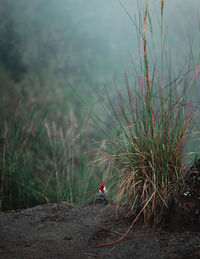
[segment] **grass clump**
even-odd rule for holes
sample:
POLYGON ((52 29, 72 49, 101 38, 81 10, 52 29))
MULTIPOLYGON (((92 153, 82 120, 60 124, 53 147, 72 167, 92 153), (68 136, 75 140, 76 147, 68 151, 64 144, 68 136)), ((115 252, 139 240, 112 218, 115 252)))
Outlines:
POLYGON ((164 55, 163 24, 163 19, 164 1, 161 0, 161 43, 160 62, 152 55, 147 37, 148 27, 153 40, 153 31, 151 18, 149 10, 149 1, 146 2, 143 15, 140 8, 140 20, 138 26, 134 20, 137 29, 140 63, 140 71, 136 70, 136 81, 134 89, 131 88, 126 71, 124 74, 126 86, 126 96, 117 88, 117 93, 119 101, 118 105, 113 104, 108 93, 107 97, 112 111, 112 115, 115 121, 115 136, 111 138, 107 147, 103 153, 104 159, 113 160, 116 166, 114 172, 109 175, 114 191, 114 199, 119 203, 125 204, 129 209, 129 213, 133 215, 143 215, 144 223, 156 225, 163 219, 169 207, 170 201, 175 194, 183 193, 185 184, 184 181, 185 170, 184 163, 184 148, 192 131, 192 124, 195 114, 192 108, 192 101, 187 99, 186 100, 187 90, 196 85, 198 73, 198 64, 195 71, 190 64, 176 75, 172 70, 170 58, 164 55))

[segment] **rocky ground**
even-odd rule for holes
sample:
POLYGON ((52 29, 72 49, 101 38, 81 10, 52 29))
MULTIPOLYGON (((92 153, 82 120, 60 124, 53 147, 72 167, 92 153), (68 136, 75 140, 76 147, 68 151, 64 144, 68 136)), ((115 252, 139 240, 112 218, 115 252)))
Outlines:
POLYGON ((0 258, 94 258, 98 257, 103 258, 183 258, 200 258, 200 199, 182 196, 174 199, 168 216, 164 225, 155 230, 147 230, 140 224, 134 225, 130 232, 123 241, 112 246, 96 247, 97 244, 104 243, 118 239, 124 234, 131 224, 130 220, 123 216, 123 207, 117 211, 114 205, 98 200, 87 205, 74 205, 65 203, 39 206, 32 208, 19 211, 4 212, 0 212, 0 258))

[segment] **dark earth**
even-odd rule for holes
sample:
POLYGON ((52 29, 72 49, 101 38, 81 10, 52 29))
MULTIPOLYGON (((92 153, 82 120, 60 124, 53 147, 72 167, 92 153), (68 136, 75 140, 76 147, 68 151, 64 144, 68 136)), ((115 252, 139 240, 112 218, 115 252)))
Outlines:
POLYGON ((123 216, 123 208, 116 211, 115 206, 111 204, 107 204, 103 201, 99 201, 86 205, 75 205, 64 203, 38 206, 33 208, 21 210, 22 211, 0 212, 0 258, 91 258, 95 257, 108 258, 200 258, 200 216, 199 212, 200 204, 200 200, 196 200, 191 197, 176 197, 166 222, 163 226, 153 230, 147 230, 139 223, 134 226, 124 240, 114 245, 97 248, 96 245, 100 243, 105 243, 119 239, 122 235, 129 228, 131 221, 123 216))
MULTIPOLYGON (((97 200, 86 205, 76 205, 64 203, 44 205, 18 211, 4 212, 0 212, 0 258, 66 258, 157 258, 180 258, 184 259, 195 258, 200 258, 200 209, 199 186, 195 183, 196 187, 184 194, 174 197, 170 207, 169 212, 164 222, 159 227, 152 229, 145 228, 141 222, 137 222, 132 228, 128 234, 122 241, 110 246, 96 247, 96 245, 117 240, 125 233, 130 226, 133 219, 125 217, 124 208, 116 208, 113 203, 107 203, 103 200, 97 200)), ((189 182, 193 180, 193 171, 191 175, 189 182)))

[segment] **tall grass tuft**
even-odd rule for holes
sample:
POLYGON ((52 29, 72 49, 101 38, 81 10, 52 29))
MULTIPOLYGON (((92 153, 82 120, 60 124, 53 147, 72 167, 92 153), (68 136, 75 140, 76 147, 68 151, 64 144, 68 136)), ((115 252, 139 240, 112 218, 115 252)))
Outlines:
POLYGON ((92 165, 90 155, 89 149, 91 146, 87 144, 88 139, 84 132, 84 128, 78 127, 77 121, 72 111, 71 111, 67 119, 68 123, 67 130, 65 133, 62 128, 58 128, 54 122, 51 124, 46 123, 45 125, 48 137, 49 151, 49 158, 48 163, 50 175, 45 188, 47 193, 52 191, 53 187, 53 197, 56 202, 63 201, 67 201, 71 203, 82 203, 86 202, 90 200, 94 197, 94 187, 98 185, 98 175, 96 172, 97 169, 95 165, 92 165), (90 192, 91 189, 93 192, 90 192))
MULTIPOLYGON (((154 41, 151 15, 149 9, 149 1, 147 1, 144 10, 140 9, 140 19, 138 25, 134 20, 137 30, 140 62, 139 71, 136 68, 136 78, 134 88, 130 85, 127 72, 124 73, 126 88, 126 94, 123 94, 117 86, 118 105, 114 105, 108 93, 107 97, 113 118, 115 121, 115 135, 110 138, 109 143, 102 153, 104 159, 114 161, 115 167, 110 173, 111 185, 114 191, 114 200, 127 206, 130 215, 142 215, 145 224, 150 224, 157 225, 164 217, 169 207, 170 202, 173 196, 184 191, 184 177, 185 173, 184 164, 184 148, 190 136, 194 119, 196 115, 192 106, 192 101, 187 99, 188 90, 196 84, 197 80, 197 70, 199 66, 196 64, 196 69, 189 64, 177 74, 172 69, 170 57, 164 52, 165 42, 163 35, 163 24, 164 2, 165 1, 161 0, 161 20, 160 27, 161 31, 160 50, 160 60, 157 59, 155 48, 151 51, 150 47, 154 48, 148 39, 148 35, 154 41)), ((137 65, 133 62, 134 67, 137 65)))

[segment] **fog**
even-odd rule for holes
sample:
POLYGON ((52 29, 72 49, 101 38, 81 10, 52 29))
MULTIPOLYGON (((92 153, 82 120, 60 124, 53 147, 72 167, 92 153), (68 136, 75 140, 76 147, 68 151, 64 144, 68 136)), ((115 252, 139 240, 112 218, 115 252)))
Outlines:
MULTIPOLYGON (((1 23, 0 28, 2 52, 7 51, 11 53, 6 56, 1 54, 1 64, 11 76, 26 87, 31 98, 39 98, 44 97, 43 101, 56 109, 60 106, 61 113, 66 113, 66 109, 74 109, 76 113, 82 112, 76 108, 81 97, 90 108, 95 101, 94 89, 101 92, 104 84, 109 88, 115 80, 121 83, 123 70, 128 71, 131 75, 133 68, 130 58, 130 54, 135 64, 138 65, 138 46, 136 28, 130 17, 138 22, 138 6, 143 12, 145 1, 91 0, 0 0, 0 15, 1 23), (24 68, 19 69, 22 63, 24 68)), ((185 64, 187 57, 191 54, 190 45, 192 46, 194 61, 198 61, 199 53, 200 32, 198 18, 200 7, 200 0, 166 0, 164 8, 164 31, 166 35, 165 50, 170 53, 174 69, 177 70, 185 64)), ((160 1, 150 1, 151 17, 154 30, 154 41, 156 48, 156 52, 160 53, 160 1)))

